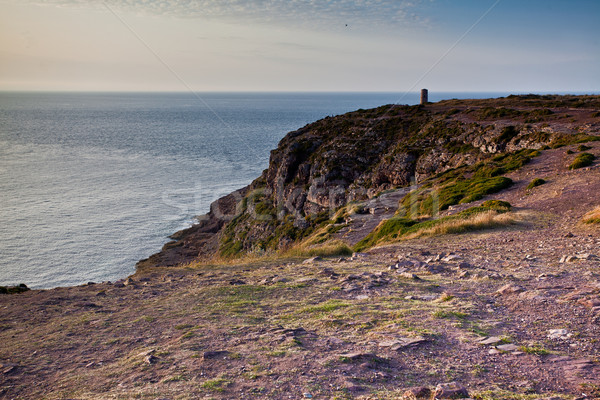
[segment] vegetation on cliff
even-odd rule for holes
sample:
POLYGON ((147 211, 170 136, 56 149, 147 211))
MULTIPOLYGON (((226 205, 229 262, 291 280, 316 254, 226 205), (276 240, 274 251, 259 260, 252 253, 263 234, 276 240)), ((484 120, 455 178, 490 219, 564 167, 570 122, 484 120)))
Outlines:
POLYGON ((316 242, 311 236, 319 231, 320 237, 329 237, 343 226, 338 210, 351 202, 369 199, 386 190, 415 185, 414 189, 401 201, 397 214, 408 221, 415 218, 432 217, 454 205, 472 202, 511 186, 513 181, 503 175, 520 168, 538 155, 541 149, 599 140, 597 136, 581 131, 567 132, 563 129, 553 129, 551 125, 572 117, 560 107, 579 108, 598 107, 600 96, 547 96, 527 95, 485 100, 451 100, 425 106, 388 105, 369 110, 359 110, 335 117, 328 117, 288 134, 272 152, 269 168, 251 186, 252 190, 244 199, 241 213, 227 224, 221 235, 219 251, 221 257, 234 257, 240 254, 273 252, 292 247, 303 241, 316 242))
POLYGON ((479 206, 469 208, 459 213, 435 219, 422 220, 399 217, 383 221, 376 229, 355 246, 355 251, 361 251, 382 243, 403 239, 452 233, 458 233, 513 224, 516 220, 514 216, 500 216, 510 211, 511 205, 506 202, 495 200, 489 200, 479 206))
MULTIPOLYGON (((569 146, 568 152, 586 151, 585 143, 599 140, 598 119, 600 96, 523 95, 495 99, 443 101, 422 106, 388 105, 368 110, 360 110, 314 122, 286 135, 272 152, 268 168, 250 185, 216 201, 201 223, 172 236, 173 240, 159 253, 137 264, 141 268, 160 265, 173 265, 216 255, 221 258, 275 254, 300 248, 307 252, 313 245, 322 247, 332 240, 339 240, 355 227, 351 221, 365 214, 376 212, 377 208, 363 206, 387 193, 399 193, 395 205, 385 204, 392 212, 384 218, 398 217, 412 219, 436 218, 439 213, 454 213, 453 206, 470 203, 511 187, 513 183, 509 175, 520 169, 545 150, 569 146)), ((375 226, 369 225, 369 230, 361 228, 347 244, 352 246, 369 234, 375 226)))

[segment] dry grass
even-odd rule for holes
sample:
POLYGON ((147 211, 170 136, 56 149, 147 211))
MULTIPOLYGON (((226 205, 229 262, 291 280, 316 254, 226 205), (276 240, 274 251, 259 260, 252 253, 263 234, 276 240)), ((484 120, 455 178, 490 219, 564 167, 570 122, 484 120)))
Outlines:
POLYGON ((450 220, 431 227, 421 229, 415 232, 403 236, 402 239, 411 239, 428 236, 435 236, 449 234, 455 234, 478 230, 488 229, 506 226, 515 224, 522 219, 515 213, 499 213, 495 211, 490 211, 476 214, 464 219, 450 220))
POLYGON ((600 224, 600 206, 596 207, 596 208, 585 214, 582 220, 584 223, 593 224, 600 224))
POLYGON ((210 258, 195 261, 181 266, 183 268, 193 268, 223 266, 254 265, 262 264, 287 260, 288 261, 310 257, 318 256, 323 257, 332 257, 352 254, 352 250, 343 242, 336 240, 317 245, 313 245, 309 242, 304 242, 296 244, 291 247, 276 252, 264 253, 251 253, 245 254, 239 257, 224 257, 216 255, 210 258))
POLYGON ((342 255, 351 255, 352 251, 346 244, 340 241, 333 241, 317 246, 310 246, 303 243, 296 245, 291 248, 284 251, 281 255, 285 257, 314 257, 312 256, 330 257, 342 255))

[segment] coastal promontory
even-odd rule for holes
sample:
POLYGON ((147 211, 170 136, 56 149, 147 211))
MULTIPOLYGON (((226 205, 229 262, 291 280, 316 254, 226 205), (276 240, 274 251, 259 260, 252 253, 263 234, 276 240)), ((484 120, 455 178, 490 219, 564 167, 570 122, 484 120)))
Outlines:
POLYGON ((272 152, 268 167, 253 183, 214 202, 196 226, 174 234, 160 252, 138 263, 137 273, 123 280, 47 290, 12 290, 0 295, 0 397, 10 399, 388 399, 567 400, 600 399, 600 96, 531 95, 478 100, 450 100, 413 106, 391 105, 325 118, 287 134, 272 152))

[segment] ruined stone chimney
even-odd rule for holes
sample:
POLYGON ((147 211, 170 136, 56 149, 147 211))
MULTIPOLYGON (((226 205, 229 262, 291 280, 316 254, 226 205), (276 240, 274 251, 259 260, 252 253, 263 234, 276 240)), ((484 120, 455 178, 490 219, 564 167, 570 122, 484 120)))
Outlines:
POLYGON ((428 101, 428 90, 426 89, 421 89, 421 93, 420 102, 421 105, 425 105, 428 101))

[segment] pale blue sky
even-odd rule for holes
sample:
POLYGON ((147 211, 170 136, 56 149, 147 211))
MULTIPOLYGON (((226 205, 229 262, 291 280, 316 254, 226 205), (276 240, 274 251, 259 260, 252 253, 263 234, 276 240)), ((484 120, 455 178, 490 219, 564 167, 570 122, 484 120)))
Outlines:
POLYGON ((504 0, 288 0, 161 0, 116 0, 96 1, 68 0, 0 0, 0 90, 204 91, 415 91, 423 87, 438 91, 565 92, 600 93, 600 1, 504 0))

